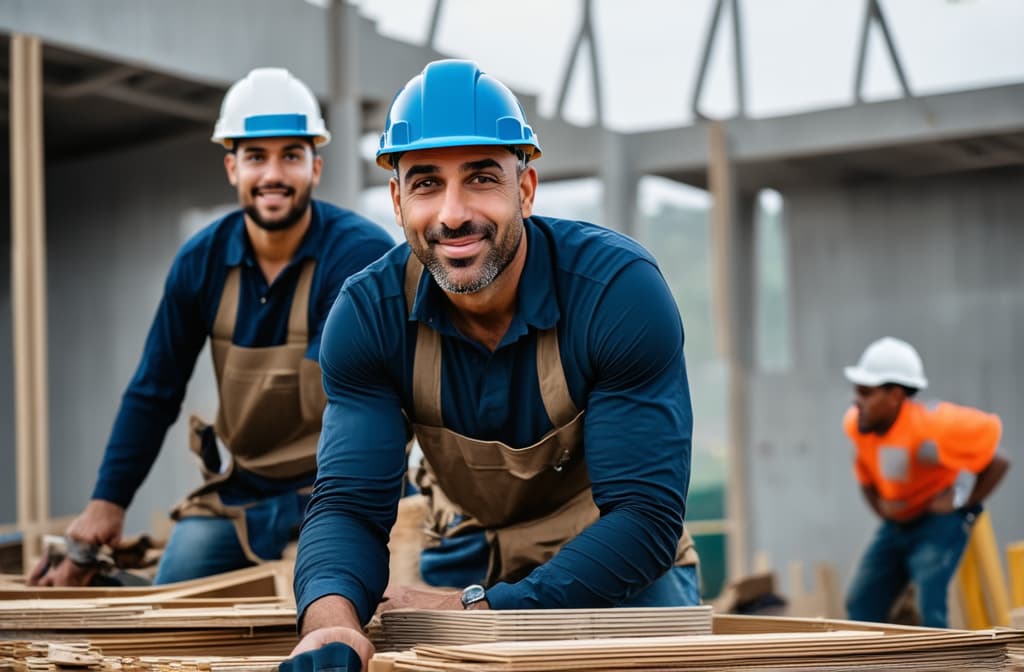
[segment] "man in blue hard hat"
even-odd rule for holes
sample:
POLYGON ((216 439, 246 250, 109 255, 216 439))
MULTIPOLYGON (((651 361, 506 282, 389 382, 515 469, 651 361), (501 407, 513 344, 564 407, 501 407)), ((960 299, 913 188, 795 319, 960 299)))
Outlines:
POLYGON ((384 597, 388 579, 388 535, 402 490, 406 439, 415 434, 426 459, 415 480, 430 501, 430 524, 438 543, 423 551, 422 572, 429 583, 456 588, 440 592, 391 587, 384 608, 499 609, 693 605, 699 602, 693 544, 682 528, 690 470, 692 416, 683 352, 683 329, 675 302, 651 255, 633 240, 598 225, 533 216, 540 145, 513 93, 470 61, 431 62, 393 101, 377 155, 378 164, 393 173, 390 186, 395 216, 407 240, 347 283, 328 318, 320 357, 328 400, 318 458, 317 482, 300 538, 294 585, 303 639, 294 653, 310 652, 329 642, 345 642, 367 662, 373 648, 360 631, 384 597))
POLYGON ((229 183, 236 188, 241 207, 196 234, 181 248, 172 266, 138 369, 124 394, 90 502, 67 530, 68 557, 52 569, 41 563, 29 581, 46 585, 82 585, 96 575, 96 555, 101 545, 115 546, 123 531, 125 511, 155 461, 169 425, 176 419, 197 357, 209 338, 221 405, 213 426, 193 416, 190 421, 190 446, 200 459, 205 483, 174 509, 176 524, 156 575, 157 584, 192 579, 278 558, 299 525, 314 478, 316 450, 325 403, 318 360, 322 328, 343 281, 392 248, 393 240, 383 229, 355 213, 311 198, 323 165, 317 150, 331 139, 312 91, 285 69, 259 67, 234 84, 226 94, 212 140, 226 149, 224 163, 229 183), (222 465, 218 443, 231 455, 222 465))

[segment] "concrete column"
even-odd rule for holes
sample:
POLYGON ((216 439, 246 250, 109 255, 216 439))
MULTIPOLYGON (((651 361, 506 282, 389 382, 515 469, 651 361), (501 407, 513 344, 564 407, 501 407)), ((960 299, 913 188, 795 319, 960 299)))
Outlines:
POLYGON ((16 451, 17 523, 24 534, 23 563, 27 570, 30 557, 39 551, 37 545, 42 524, 49 519, 49 445, 47 369, 47 327, 42 90, 42 62, 41 45, 38 38, 17 34, 10 38, 10 115, 11 235, 16 451))
POLYGON ((709 126, 709 186, 712 198, 713 299, 717 347, 726 364, 728 375, 728 478, 726 486, 726 507, 728 522, 728 578, 735 579, 747 574, 750 555, 748 522, 750 518, 748 468, 750 401, 748 389, 749 374, 753 365, 755 336, 754 301, 754 195, 743 195, 738 188, 735 168, 730 156, 727 127, 723 122, 712 122, 709 126))
POLYGON ((325 120, 332 137, 331 143, 322 150, 324 161, 324 174, 317 192, 319 197, 345 207, 358 209, 360 195, 363 188, 363 162, 359 153, 359 143, 362 130, 362 114, 359 96, 359 58, 358 33, 359 19, 356 8, 343 0, 334 0, 327 13, 330 23, 327 67, 331 92, 325 113, 325 120))
POLYGON ((599 169, 603 186, 602 219, 601 224, 635 238, 638 234, 638 179, 627 151, 627 144, 621 134, 604 130, 602 141, 602 157, 599 169))

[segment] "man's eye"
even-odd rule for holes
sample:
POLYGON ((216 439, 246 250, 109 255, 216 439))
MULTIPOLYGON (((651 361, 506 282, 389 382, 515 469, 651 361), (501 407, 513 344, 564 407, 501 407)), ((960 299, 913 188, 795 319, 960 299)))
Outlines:
POLYGON ((493 176, 485 174, 479 174, 473 176, 470 181, 471 183, 476 184, 491 184, 497 181, 493 176))
POLYGON ((413 189, 424 189, 431 188, 437 185, 437 181, 432 178, 426 178, 421 180, 416 181, 413 185, 413 189))

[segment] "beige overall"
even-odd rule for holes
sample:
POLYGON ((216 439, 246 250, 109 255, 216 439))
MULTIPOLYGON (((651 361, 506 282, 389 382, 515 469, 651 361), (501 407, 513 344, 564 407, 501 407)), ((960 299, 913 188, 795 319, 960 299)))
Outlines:
MULTIPOLYGON (((413 370, 413 430, 426 458, 415 480, 429 500, 430 518, 428 525, 434 539, 484 529, 491 551, 486 584, 517 581, 554 556, 560 548, 600 517, 593 500, 583 452, 584 411, 579 411, 572 402, 561 361, 556 328, 538 332, 536 363, 542 400, 553 429, 532 445, 518 449, 497 441, 476 440, 443 427, 441 408, 441 334, 419 322, 413 370), (466 516, 458 525, 450 526, 458 515, 466 516)), ((411 254, 405 273, 405 297, 410 313, 422 270, 420 261, 411 254)), ((676 565, 696 565, 697 555, 691 538, 685 529, 677 547, 676 565)))
MULTIPOLYGON (((284 345, 254 348, 234 345, 232 341, 238 308, 240 287, 238 266, 229 270, 211 336, 211 351, 219 392, 219 409, 214 427, 216 435, 230 451, 233 460, 223 473, 212 473, 200 462, 205 482, 172 510, 174 520, 190 516, 218 516, 232 520, 246 556, 255 563, 263 561, 252 550, 246 525, 245 506, 231 506, 223 504, 218 491, 236 467, 266 478, 289 479, 315 471, 317 445, 326 401, 318 363, 304 357, 308 344, 308 306, 315 261, 305 261, 293 297, 289 318, 287 341, 284 345)), ((193 415, 190 419, 189 447, 199 456, 204 433, 208 433, 210 426, 193 415)))

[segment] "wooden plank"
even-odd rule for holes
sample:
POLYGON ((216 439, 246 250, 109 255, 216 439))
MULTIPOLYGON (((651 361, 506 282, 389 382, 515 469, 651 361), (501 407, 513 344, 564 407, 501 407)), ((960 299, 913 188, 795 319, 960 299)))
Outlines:
POLYGON ((18 526, 25 534, 22 565, 27 567, 31 556, 38 552, 39 524, 49 517, 48 417, 46 345, 47 341, 46 308, 44 182, 42 139, 42 53, 39 39, 21 34, 10 37, 10 96, 11 228, 12 298, 15 388, 16 493, 18 526))
POLYGON ((272 562, 203 578, 157 586, 125 587, 104 588, 100 587, 56 587, 0 586, 0 601, 22 599, 72 599, 117 598, 118 603, 156 602, 185 598, 264 598, 274 597, 289 601, 291 590, 285 596, 277 592, 281 583, 278 577, 292 577, 292 565, 287 562, 272 562))
POLYGON ((726 505, 729 527, 726 545, 728 580, 736 580, 748 573, 748 499, 746 447, 748 439, 748 425, 749 405, 743 341, 740 331, 753 322, 748 309, 749 303, 741 297, 747 289, 740 280, 742 266, 749 261, 749 250, 740 234, 743 215, 734 167, 729 151, 727 128, 723 122, 716 121, 708 124, 708 182, 711 195, 711 229, 713 276, 712 296, 715 322, 715 337, 718 351, 725 361, 728 372, 728 420, 726 505))
POLYGON ((986 604, 990 626, 1009 626, 1010 618, 1009 592, 1000 559, 999 551, 990 513, 984 510, 978 516, 971 530, 969 546, 973 547, 980 571, 980 577, 986 604))
POLYGON ((1007 559, 1007 568, 1011 594, 1011 604, 1012 608, 1016 609, 1024 607, 1024 542, 1017 541, 1008 545, 1006 553, 1007 559))

